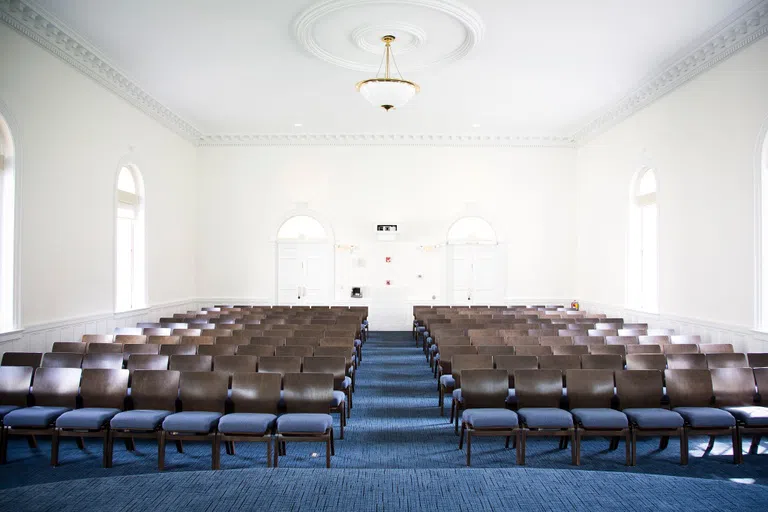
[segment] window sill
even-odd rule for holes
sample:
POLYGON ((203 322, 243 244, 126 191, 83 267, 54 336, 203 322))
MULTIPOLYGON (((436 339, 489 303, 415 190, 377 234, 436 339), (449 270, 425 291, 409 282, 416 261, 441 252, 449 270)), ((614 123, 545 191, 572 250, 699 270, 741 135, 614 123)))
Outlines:
POLYGON ((150 308, 148 306, 132 309, 116 311, 114 314, 115 319, 121 319, 130 317, 139 314, 148 312, 150 308))
POLYGON ((12 329, 4 332, 0 332, 0 343, 4 343, 21 339, 24 333, 24 329, 12 329))

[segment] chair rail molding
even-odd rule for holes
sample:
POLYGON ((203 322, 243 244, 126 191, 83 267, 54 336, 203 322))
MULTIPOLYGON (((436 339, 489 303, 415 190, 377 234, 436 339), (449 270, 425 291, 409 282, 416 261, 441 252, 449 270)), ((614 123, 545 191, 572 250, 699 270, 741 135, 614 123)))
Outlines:
POLYGON ((668 314, 649 313, 619 306, 583 300, 579 302, 583 310, 591 312, 604 313, 610 317, 620 317, 629 322, 647 323, 650 328, 672 328, 679 334, 699 334, 704 343, 732 343, 736 352, 768 352, 768 334, 756 331, 749 327, 713 322, 700 319, 668 314))
POLYGON ((197 308, 198 304, 195 298, 152 305, 141 309, 116 313, 106 313, 60 320, 27 326, 23 329, 0 335, 0 353, 15 351, 48 352, 52 347, 53 343, 61 341, 79 341, 83 334, 110 334, 118 327, 131 327, 140 322, 153 322, 162 317, 197 308))

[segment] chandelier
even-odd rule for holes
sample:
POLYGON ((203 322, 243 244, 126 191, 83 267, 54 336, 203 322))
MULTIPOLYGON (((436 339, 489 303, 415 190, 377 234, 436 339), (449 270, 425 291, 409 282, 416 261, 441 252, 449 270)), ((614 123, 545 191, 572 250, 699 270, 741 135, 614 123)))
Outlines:
POLYGON ((383 59, 385 66, 385 74, 383 78, 379 78, 377 73, 377 77, 359 82, 356 86, 357 90, 373 105, 382 108, 387 111, 405 105, 414 95, 420 91, 420 87, 414 83, 403 79, 395 62, 391 52, 391 44, 396 38, 391 35, 386 35, 381 39, 385 44, 385 53, 383 59), (390 77, 390 56, 400 77, 399 79, 390 77))

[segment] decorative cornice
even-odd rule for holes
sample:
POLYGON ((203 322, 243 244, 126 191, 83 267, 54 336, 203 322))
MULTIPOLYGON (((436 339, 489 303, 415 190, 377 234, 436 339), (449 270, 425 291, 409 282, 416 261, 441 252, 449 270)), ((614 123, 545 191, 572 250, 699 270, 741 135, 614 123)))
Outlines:
POLYGON ((734 13, 697 41, 666 62, 661 71, 647 78, 633 91, 576 132, 573 137, 579 146, 590 139, 606 131, 645 107, 731 56, 739 50, 753 43, 768 34, 768 0, 754 0, 734 13))
POLYGON ((59 20, 39 6, 27 0, 0 0, 0 20, 84 74, 109 89, 186 139, 195 141, 201 134, 196 128, 156 100, 109 62, 97 50, 87 43, 59 20))
POLYGON ((223 135, 208 135, 198 138, 198 145, 203 146, 312 146, 345 145, 368 146, 390 146, 394 145, 411 146, 446 146, 469 147, 574 147, 574 140, 570 137, 546 136, 511 136, 477 135, 391 134, 227 134, 223 135))
MULTIPOLYGON (((662 71, 648 78, 630 94, 604 111, 570 137, 552 136, 519 136, 356 134, 235 134, 205 135, 192 125, 150 96, 75 32, 31 0, 0 0, 0 20, 79 71, 120 96, 147 114, 183 137, 201 146, 340 145, 496 146, 501 147, 576 147, 614 126, 663 96, 768 34, 768 0, 754 0, 728 18, 696 43, 667 62, 662 71)), ((460 4, 443 0, 363 0, 372 3, 399 3, 449 7, 453 13, 460 4)), ((482 38, 483 26, 478 17, 468 34, 474 33, 474 45, 482 38)), ((319 6, 331 6, 359 2, 359 0, 327 0, 319 6)))

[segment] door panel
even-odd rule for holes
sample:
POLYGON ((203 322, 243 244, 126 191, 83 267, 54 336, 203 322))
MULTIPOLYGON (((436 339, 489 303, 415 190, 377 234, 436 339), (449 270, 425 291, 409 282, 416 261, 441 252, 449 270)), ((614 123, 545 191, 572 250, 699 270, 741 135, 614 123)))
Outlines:
POLYGON ((289 305, 300 303, 301 289, 303 282, 303 278, 302 257, 300 249, 300 244, 278 244, 278 285, 277 302, 281 305, 289 305))
POLYGON ((278 248, 278 266, 277 303, 283 305, 306 304, 324 304, 329 301, 333 272, 332 247, 327 244, 299 243, 279 243, 278 248))
POLYGON ((450 249, 450 285, 452 304, 461 305, 484 305, 495 304, 503 300, 503 288, 505 277, 501 269, 501 254, 497 245, 452 245, 450 249))

